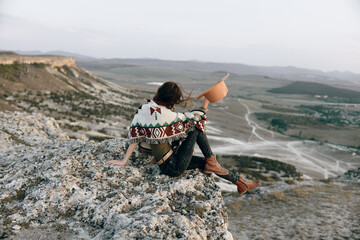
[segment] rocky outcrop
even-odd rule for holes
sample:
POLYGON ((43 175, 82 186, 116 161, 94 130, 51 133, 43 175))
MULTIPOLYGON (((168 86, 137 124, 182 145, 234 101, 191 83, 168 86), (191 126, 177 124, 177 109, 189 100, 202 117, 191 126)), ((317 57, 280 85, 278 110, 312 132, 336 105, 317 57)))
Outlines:
MULTIPOLYGON (((101 140, 115 137, 126 136, 127 132, 126 128, 129 124, 131 117, 136 111, 141 102, 145 99, 144 95, 140 93, 121 86, 115 83, 97 77, 91 73, 74 65, 73 66, 65 65, 61 67, 54 67, 45 64, 41 64, 41 56, 35 56, 35 60, 36 64, 20 64, 19 62, 9 65, 5 65, 1 64, 1 59, 5 58, 6 62, 11 63, 19 58, 29 56, 12 55, 6 54, 2 56, 0 52, 0 112, 6 110, 15 111, 37 112, 54 117, 65 132, 71 137, 86 140, 101 140)), ((59 65, 66 64, 66 58, 55 56, 49 56, 53 60, 60 61, 54 65, 59 65)))
MULTIPOLYGON (((1 121, 0 126, 0 151, 7 151, 19 149, 23 148, 25 146, 40 146, 47 143, 53 143, 59 141, 65 140, 69 140, 68 135, 63 132, 60 128, 57 122, 52 118, 47 118, 43 115, 38 113, 30 114, 19 112, 0 112, 0 117, 1 121)), ((3 163, 4 161, 7 159, 3 159, 3 163)))
MULTIPOLYGON (((0 180, 0 236, 21 236, 24 232, 36 229, 34 239, 40 239, 44 228, 52 229, 55 235, 57 231, 62 231, 67 238, 76 239, 232 239, 232 235, 227 230, 228 220, 220 190, 211 177, 196 171, 188 171, 179 178, 171 178, 160 174, 158 167, 148 168, 149 157, 137 153, 131 160, 129 165, 124 168, 104 165, 106 160, 119 159, 123 156, 125 143, 124 139, 114 139, 96 143, 92 141, 69 140, 58 127, 55 120, 40 114, 15 113, 0 113, 0 145, 9 146, 0 150, 1 167, 0 180)), ((26 239, 31 239, 29 234, 26 239)))
POLYGON ((70 66, 76 66, 75 63, 75 58, 73 57, 69 57, 50 55, 27 55, 7 54, 0 54, 0 64, 8 65, 13 64, 17 62, 21 64, 33 64, 35 63, 48 64, 53 67, 60 67, 65 65, 70 66))

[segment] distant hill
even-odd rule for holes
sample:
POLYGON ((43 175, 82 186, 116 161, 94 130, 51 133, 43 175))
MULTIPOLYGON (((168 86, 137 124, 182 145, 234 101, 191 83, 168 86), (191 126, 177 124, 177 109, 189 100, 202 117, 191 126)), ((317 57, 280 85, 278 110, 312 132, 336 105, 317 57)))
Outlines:
POLYGON ((147 58, 130 59, 124 58, 101 59, 75 53, 62 51, 51 51, 47 52, 35 51, 25 51, 15 50, 14 52, 20 54, 43 55, 57 55, 71 57, 75 57, 76 61, 78 65, 91 71, 104 70, 110 70, 114 68, 126 66, 149 66, 162 67, 179 70, 206 72, 216 72, 221 71, 241 75, 255 75, 293 81, 299 81, 318 82, 332 85, 337 87, 344 86, 349 89, 355 88, 360 90, 360 74, 350 72, 330 71, 326 72, 318 70, 302 68, 291 66, 272 66, 268 67, 264 66, 257 66, 238 63, 223 63, 215 62, 193 61, 182 61, 166 60, 147 58))
POLYGON ((17 54, 26 55, 53 55, 69 57, 75 57, 76 60, 95 60, 96 58, 80 54, 70 52, 62 51, 61 50, 44 52, 38 51, 24 51, 16 50, 11 52, 16 52, 17 54))
POLYGON ((17 53, 12 51, 0 51, 0 55, 17 55, 17 53))
POLYGON ((360 88, 360 74, 348 72, 341 72, 337 71, 329 72, 325 72, 318 70, 307 69, 290 66, 278 67, 271 67, 257 66, 235 63, 220 63, 212 62, 190 61, 176 61, 153 59, 122 59, 119 58, 115 59, 107 59, 85 60, 79 59, 78 64, 83 67, 90 70, 101 70, 115 68, 125 66, 148 66, 163 67, 180 70, 185 70, 205 72, 215 72, 220 71, 233 73, 241 75, 256 75, 295 81, 305 81, 318 82, 335 85, 340 82, 346 84, 350 87, 356 84, 360 88))
POLYGON ((309 82, 296 81, 286 86, 279 88, 274 88, 267 91, 272 93, 291 94, 295 94, 318 95, 326 95, 330 98, 335 98, 356 99, 360 99, 360 92, 344 89, 334 87, 324 84, 319 83, 309 82))

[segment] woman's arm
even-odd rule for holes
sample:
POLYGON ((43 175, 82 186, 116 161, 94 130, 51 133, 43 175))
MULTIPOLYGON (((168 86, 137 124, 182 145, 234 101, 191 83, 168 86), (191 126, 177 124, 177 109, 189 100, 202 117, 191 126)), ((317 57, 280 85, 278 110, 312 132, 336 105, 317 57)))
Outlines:
POLYGON ((207 109, 209 102, 209 100, 204 97, 204 100, 202 106, 203 109, 207 109))
POLYGON ((131 155, 132 154, 139 143, 136 142, 136 143, 129 144, 131 145, 129 146, 124 158, 122 161, 116 160, 107 161, 106 164, 109 165, 116 165, 125 166, 129 159, 131 155))

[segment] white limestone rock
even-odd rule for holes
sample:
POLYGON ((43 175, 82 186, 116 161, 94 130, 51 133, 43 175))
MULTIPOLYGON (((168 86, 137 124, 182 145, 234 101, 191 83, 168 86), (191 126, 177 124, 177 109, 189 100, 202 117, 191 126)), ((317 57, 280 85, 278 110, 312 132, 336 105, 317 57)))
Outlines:
POLYGON ((0 136, 0 140, 4 140, 6 143, 6 139, 2 138, 9 138, 20 146, 24 145, 31 146, 38 146, 44 143, 65 140, 69 140, 68 135, 62 131, 57 123, 54 118, 49 118, 39 113, 35 113, 31 114, 23 112, 18 112, 0 112, 0 136), (5 135, 7 137, 1 137, 5 135))
POLYGON ((39 114, 15 113, 0 113, 1 129, 5 130, 0 137, 0 145, 7 144, 13 140, 3 133, 9 133, 22 141, 12 143, 14 148, 0 149, 1 170, 0 175, 0 222, 0 236, 5 237, 11 234, 18 234, 25 230, 38 229, 35 234, 41 234, 41 229, 50 228, 72 235, 71 239, 233 239, 227 229, 228 222, 226 210, 220 191, 212 177, 196 171, 188 171, 179 178, 171 178, 161 174, 157 166, 149 167, 150 158, 137 152, 126 167, 106 166, 105 161, 113 159, 120 159, 124 156, 125 139, 113 139, 98 143, 91 141, 70 140, 60 130, 55 120, 39 114))

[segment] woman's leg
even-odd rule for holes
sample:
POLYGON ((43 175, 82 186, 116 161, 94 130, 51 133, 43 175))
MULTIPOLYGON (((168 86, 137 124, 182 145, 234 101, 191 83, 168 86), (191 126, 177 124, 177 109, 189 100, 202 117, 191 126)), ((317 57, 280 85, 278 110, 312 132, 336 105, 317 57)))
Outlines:
POLYGON ((192 156, 197 138, 201 130, 195 128, 195 130, 189 132, 187 138, 183 141, 181 145, 178 149, 176 153, 171 156, 163 165, 160 165, 161 170, 166 174, 170 176, 178 176, 182 174, 188 167, 192 158, 192 156))
POLYGON ((187 170, 193 169, 197 169, 204 170, 204 169, 206 162, 204 158, 205 157, 196 156, 192 156, 191 160, 187 168, 187 170))
POLYGON ((217 174, 216 175, 220 177, 233 183, 235 183, 239 178, 240 177, 235 174, 229 171, 228 174, 223 175, 217 174))
POLYGON ((162 165, 160 165, 161 170, 166 174, 170 176, 178 176, 182 174, 186 169, 192 169, 197 168, 204 169, 209 168, 214 169, 217 171, 212 171, 220 177, 230 181, 237 185, 238 191, 240 194, 244 194, 248 188, 252 189, 257 187, 260 185, 260 181, 245 181, 243 178, 239 177, 225 169, 221 167, 221 165, 217 163, 215 159, 215 155, 213 154, 207 138, 206 134, 197 128, 196 127, 194 131, 189 132, 188 136, 183 142, 179 148, 175 156, 171 156, 169 160, 162 165), (200 149, 204 155, 206 159, 199 157, 192 155, 195 147, 195 142, 199 145, 200 149))
POLYGON ((171 157, 170 161, 167 161, 166 165, 161 168, 164 173, 171 176, 178 176, 188 169, 191 161, 196 161, 191 164, 191 169, 199 167, 206 170, 210 168, 211 172, 222 174, 226 174, 229 172, 225 169, 224 169, 216 162, 214 154, 213 154, 207 138, 206 134, 195 127, 194 131, 190 131, 187 137, 178 149, 176 154, 171 157), (193 158, 193 153, 196 141, 205 158, 201 161, 197 158, 193 158))
POLYGON ((205 158, 209 158, 214 155, 211 149, 210 145, 208 141, 208 139, 205 133, 197 129, 197 131, 199 131, 196 141, 196 142, 198 145, 205 158))
MULTIPOLYGON (((200 133, 204 133, 202 131, 196 128, 195 127, 194 131, 190 131, 188 134, 187 138, 183 141, 180 147, 179 147, 175 156, 177 161, 176 162, 176 166, 178 170, 182 173, 187 169, 193 156, 194 148, 200 133)), ((205 154, 210 155, 208 154, 212 154, 210 148, 204 148, 205 154), (206 151, 210 151, 211 152, 206 152, 206 151)))
MULTIPOLYGON (((192 157, 189 164, 187 168, 187 170, 193 169, 197 169, 204 170, 204 169, 206 162, 204 158, 199 156, 192 156, 192 157)), ((232 172, 228 171, 228 173, 223 175, 219 174, 215 174, 218 176, 233 183, 234 183, 240 179, 240 176, 239 176, 232 172)))
MULTIPOLYGON (((233 183, 238 186, 237 187, 238 191, 241 195, 247 192, 248 189, 253 189, 257 187, 261 184, 260 181, 250 181, 246 180, 239 176, 229 171, 228 172, 228 173, 223 175, 219 174, 215 174, 218 176, 233 183)), ((197 156, 192 156, 192 157, 187 169, 194 169, 199 168, 200 170, 204 170, 204 169, 206 162, 204 158, 197 156)))
POLYGON ((196 141, 205 157, 205 159, 197 156, 193 156, 187 169, 193 169, 197 168, 210 172, 214 172, 218 176, 231 182, 237 185, 238 191, 241 194, 245 193, 249 189, 253 189, 259 186, 262 183, 259 181, 250 181, 246 180, 239 176, 221 167, 221 165, 216 161, 215 156, 212 152, 211 148, 206 135, 204 132, 200 131, 197 137, 196 141))

